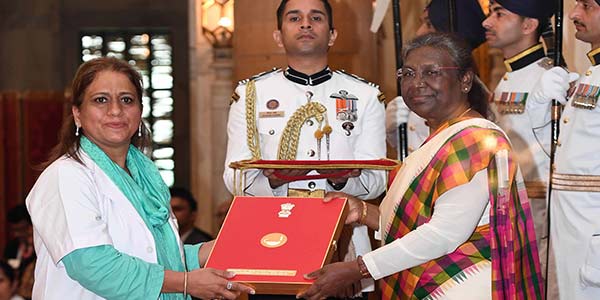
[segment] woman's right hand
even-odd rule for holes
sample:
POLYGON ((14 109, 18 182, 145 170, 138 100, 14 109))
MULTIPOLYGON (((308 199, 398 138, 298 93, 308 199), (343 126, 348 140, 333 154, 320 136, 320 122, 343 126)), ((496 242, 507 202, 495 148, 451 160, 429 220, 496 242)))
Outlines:
POLYGON ((336 198, 346 198, 349 206, 349 212, 346 219, 345 224, 359 223, 360 219, 362 215, 363 207, 362 200, 359 199, 351 195, 346 194, 341 192, 329 192, 325 195, 324 202, 328 202, 336 198))
POLYGON ((209 268, 202 268, 188 272, 187 293, 195 297, 205 299, 236 299, 242 293, 254 294, 255 293, 254 289, 246 285, 237 282, 233 282, 229 280, 236 275, 232 272, 225 271, 209 268))

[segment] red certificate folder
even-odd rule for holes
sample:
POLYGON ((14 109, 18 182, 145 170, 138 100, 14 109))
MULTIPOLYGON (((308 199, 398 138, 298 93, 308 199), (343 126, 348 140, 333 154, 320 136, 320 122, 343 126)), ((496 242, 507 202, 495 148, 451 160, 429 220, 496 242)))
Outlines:
POLYGON ((205 267, 234 271, 236 275, 231 281, 247 283, 255 288, 257 294, 283 294, 294 295, 307 288, 314 281, 304 279, 304 275, 320 268, 329 262, 342 229, 348 210, 346 199, 339 198, 327 203, 323 202, 321 198, 255 197, 247 197, 237 196, 234 200, 218 235, 205 267))

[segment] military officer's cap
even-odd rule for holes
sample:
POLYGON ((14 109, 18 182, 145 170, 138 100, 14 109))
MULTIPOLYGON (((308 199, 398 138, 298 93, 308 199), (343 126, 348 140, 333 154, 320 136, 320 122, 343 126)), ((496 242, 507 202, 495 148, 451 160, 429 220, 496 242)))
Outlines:
POLYGON ((540 0, 494 0, 490 2, 496 2, 504 8, 514 13, 525 17, 534 18, 538 19, 545 20, 549 18, 554 14, 556 6, 554 3, 556 1, 540 0))
MULTIPOLYGON (((459 1, 456 1, 456 14, 457 30, 456 34, 466 39, 472 48, 475 49, 485 41, 485 30, 482 25, 485 18, 483 11, 477 0, 463 0, 459 1)), ((449 5, 447 0, 432 0, 427 7, 430 21, 437 31, 444 32, 450 32, 449 23, 449 5)))

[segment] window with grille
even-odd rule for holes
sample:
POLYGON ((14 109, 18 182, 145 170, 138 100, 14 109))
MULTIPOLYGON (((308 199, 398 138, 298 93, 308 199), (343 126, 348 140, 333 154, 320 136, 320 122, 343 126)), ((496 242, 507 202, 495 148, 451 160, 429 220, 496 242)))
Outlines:
POLYGON ((167 186, 173 186, 175 178, 175 162, 174 158, 175 150, 173 144, 174 132, 173 109, 174 105, 173 90, 172 48, 169 34, 165 32, 147 31, 121 31, 117 32, 105 31, 85 31, 80 34, 81 48, 81 61, 84 62, 97 57, 106 56, 116 57, 127 61, 139 71, 142 76, 144 88, 142 116, 147 127, 151 130, 153 142, 152 158, 167 186))

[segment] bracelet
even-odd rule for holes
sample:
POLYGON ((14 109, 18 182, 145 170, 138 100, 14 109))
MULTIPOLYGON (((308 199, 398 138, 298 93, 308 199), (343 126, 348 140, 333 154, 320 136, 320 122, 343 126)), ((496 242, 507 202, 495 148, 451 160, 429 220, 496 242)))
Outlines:
POLYGON ((357 262, 359 269, 360 275, 361 273, 362 278, 370 278, 372 277, 367 267, 362 258, 363 257, 359 255, 357 258, 357 262))
POLYGON ((183 293, 184 299, 187 299, 187 286, 188 272, 186 271, 184 271, 184 286, 183 293))
POLYGON ((363 201, 361 201, 362 205, 363 205, 362 209, 362 213, 361 215, 358 223, 364 225, 365 223, 365 218, 366 220, 368 210, 367 203, 363 201))

